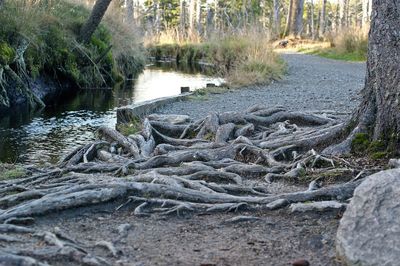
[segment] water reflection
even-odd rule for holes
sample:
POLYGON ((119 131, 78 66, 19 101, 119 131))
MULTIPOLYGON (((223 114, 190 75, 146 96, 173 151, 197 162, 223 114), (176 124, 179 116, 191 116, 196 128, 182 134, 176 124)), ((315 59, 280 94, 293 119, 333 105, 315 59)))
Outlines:
POLYGON ((79 92, 77 96, 60 105, 49 108, 40 112, 32 113, 23 108, 16 110, 9 114, 0 115, 0 162, 21 162, 39 164, 48 162, 55 163, 64 155, 78 146, 93 140, 96 128, 103 125, 114 127, 116 122, 116 108, 130 104, 161 97, 179 94, 181 86, 190 86, 191 90, 203 87, 208 83, 218 83, 222 80, 207 76, 194 69, 176 70, 171 70, 171 65, 155 65, 147 68, 138 78, 130 84, 118 87, 113 90, 86 90, 79 92))

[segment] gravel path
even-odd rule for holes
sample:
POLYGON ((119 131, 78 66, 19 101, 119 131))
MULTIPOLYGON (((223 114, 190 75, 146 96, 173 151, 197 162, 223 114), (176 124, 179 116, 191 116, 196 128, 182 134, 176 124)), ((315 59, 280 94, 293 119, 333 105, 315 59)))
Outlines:
POLYGON ((216 94, 212 95, 206 100, 199 100, 174 103, 163 108, 158 112, 168 114, 187 114, 195 118, 200 118, 208 114, 210 110, 218 112, 229 111, 241 111, 252 105, 259 103, 270 105, 282 105, 291 110, 304 111, 327 110, 331 110, 339 112, 350 112, 354 109, 358 102, 358 93, 363 87, 366 69, 365 63, 356 63, 339 61, 327 59, 315 56, 295 53, 286 53, 281 55, 288 64, 288 74, 281 80, 266 86, 254 88, 235 90, 222 94, 216 94))

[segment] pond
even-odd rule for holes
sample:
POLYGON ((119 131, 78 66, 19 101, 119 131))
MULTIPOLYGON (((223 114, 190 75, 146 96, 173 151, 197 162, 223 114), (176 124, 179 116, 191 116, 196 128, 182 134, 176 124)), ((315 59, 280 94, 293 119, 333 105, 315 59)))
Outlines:
POLYGON ((23 109, 15 110, 11 113, 0 115, 0 162, 37 164, 52 163, 57 163, 63 156, 77 147, 94 139, 96 129, 100 126, 116 127, 116 109, 119 107, 162 97, 180 94, 180 87, 187 86, 194 90, 205 87, 207 83, 219 84, 223 80, 205 74, 207 69, 199 66, 181 69, 170 63, 159 63, 148 67, 131 84, 117 87, 112 90, 99 89, 83 90, 71 99, 66 100, 63 104, 53 107, 49 107, 42 111, 33 114, 23 109))

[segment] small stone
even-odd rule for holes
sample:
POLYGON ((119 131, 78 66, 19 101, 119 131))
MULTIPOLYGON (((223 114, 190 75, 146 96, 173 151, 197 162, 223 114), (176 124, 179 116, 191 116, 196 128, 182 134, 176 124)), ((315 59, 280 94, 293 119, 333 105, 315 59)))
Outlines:
POLYGON ((310 265, 309 261, 308 261, 304 259, 298 259, 291 262, 291 264, 293 266, 308 266, 310 265))
POLYGON ((390 168, 400 168, 400 159, 390 159, 388 164, 390 168))

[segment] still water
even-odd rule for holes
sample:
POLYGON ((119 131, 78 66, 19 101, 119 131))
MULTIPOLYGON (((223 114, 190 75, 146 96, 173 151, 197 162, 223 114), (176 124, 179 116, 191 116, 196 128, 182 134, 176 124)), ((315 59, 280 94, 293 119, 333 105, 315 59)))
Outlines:
POLYGON ((189 86, 192 91, 204 87, 208 83, 219 84, 223 80, 203 74, 205 70, 199 67, 188 69, 179 69, 171 65, 157 64, 146 68, 142 74, 129 85, 122 86, 109 90, 100 89, 88 90, 83 90, 71 99, 67 100, 62 104, 33 114, 25 110, 16 110, 8 114, 0 115, 0 162, 41 164, 58 162, 60 158, 78 146, 87 143, 95 138, 95 130, 100 126, 114 127, 116 123, 116 111, 118 107, 167 96, 178 95, 182 86, 189 86))

